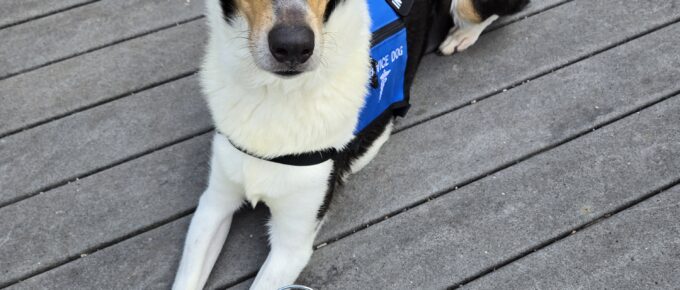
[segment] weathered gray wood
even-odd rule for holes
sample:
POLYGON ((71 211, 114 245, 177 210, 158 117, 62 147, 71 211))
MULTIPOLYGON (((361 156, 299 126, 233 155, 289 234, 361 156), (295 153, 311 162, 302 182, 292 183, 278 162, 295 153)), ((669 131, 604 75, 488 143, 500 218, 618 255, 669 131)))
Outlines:
POLYGON ((677 289, 680 285, 680 217, 680 185, 670 190, 648 200, 594 226, 567 238, 545 249, 530 255, 467 285, 465 289, 651 289, 677 289))
POLYGON ((521 11, 515 14, 503 17, 494 22, 488 29, 494 29, 505 25, 509 23, 514 22, 527 17, 534 14, 539 13, 544 11, 574 0, 531 0, 531 2, 521 11))
POLYGON ((33 0, 7 0, 3 1, 0 1, 0 27, 4 27, 18 23, 24 22, 28 20, 46 15, 72 7, 92 2, 92 0, 61 0, 55 1, 33 0))
POLYGON ((608 1, 573 1, 504 28, 485 34, 475 46, 457 56, 443 58, 432 55, 424 59, 414 86, 411 99, 413 108, 399 127, 407 126, 427 119, 497 91, 499 87, 507 87, 535 76, 543 72, 547 72, 597 51, 620 42, 654 27, 680 19, 680 0, 662 0, 640 1, 612 0, 608 1))
POLYGON ((203 1, 131 0, 122 0, 118 1, 102 1, 53 15, 23 24, 0 30, 0 79, 48 63, 68 57, 124 39, 152 31, 155 29, 191 19, 201 15, 203 8, 203 1))
POLYGON ((141 231, 154 224, 191 210, 197 202, 198 192, 184 192, 186 188, 198 189, 203 187, 208 173, 209 145, 211 133, 201 136, 100 173, 96 178, 85 178, 59 188, 47 194, 42 194, 13 206, 0 209, 0 233, 7 233, 0 249, 0 287, 36 271, 42 270, 99 248, 101 244, 141 231))
MULTIPOLYGON (((10 287, 8 289, 67 289, 167 289, 174 278, 175 271, 180 259, 184 236, 187 229, 190 217, 186 217, 162 227, 152 230, 121 243, 97 252, 53 270, 10 287)), ((259 251, 266 246, 267 239, 261 226, 265 224, 266 211, 260 209, 254 212, 238 213, 235 218, 240 222, 232 225, 230 236, 230 242, 226 244, 224 250, 234 254, 230 256, 229 279, 235 280, 248 275, 252 269, 249 265, 262 263, 264 258, 259 251), (252 232, 253 228, 262 230, 252 232)))
POLYGON ((418 289, 443 289, 534 248, 551 239, 570 232, 574 228, 627 204, 680 179, 680 128, 677 124, 680 113, 680 97, 675 97, 589 135, 514 166, 427 203, 316 251, 307 269, 301 276, 301 283, 320 289, 401 289, 406 287, 418 289))
MULTIPOLYGON (((680 58, 674 51, 680 40, 669 36, 680 32, 680 26, 676 25, 612 50, 508 92, 394 136, 375 162, 348 183, 347 187, 335 195, 328 220, 321 234, 323 240, 353 228, 364 221, 370 221, 427 196, 450 187, 535 151, 557 143, 595 125, 600 124, 679 89, 680 84, 668 82, 680 76, 678 69, 680 58)), ((266 250, 261 246, 258 251, 224 250, 210 285, 224 285, 238 280, 256 269, 266 250), (234 260, 238 260, 238 271, 234 271, 234 260), (250 259, 240 258, 246 254, 250 259)), ((67 271, 77 274, 99 262, 84 259, 28 280, 22 287, 44 284, 67 271)), ((179 245, 169 244, 133 254, 145 256, 149 262, 138 267, 151 268, 167 259, 166 254, 179 245)), ((83 285, 119 285, 121 277, 129 277, 130 273, 116 272, 121 274, 92 277, 75 275, 72 280, 83 285)), ((169 193, 149 189, 150 194, 167 194, 165 198, 176 198, 172 194, 184 192, 197 196, 203 187, 189 184, 169 193)), ((138 211, 143 206, 145 211, 156 214, 155 205, 141 202, 130 202, 131 206, 124 210, 138 211)), ((108 252, 122 261, 134 259, 129 251, 108 252)), ((146 217, 137 216, 135 220, 139 225, 157 222, 156 217, 152 214, 146 217)), ((141 279, 127 279, 128 287, 144 283, 141 279)), ((243 243, 235 237, 230 237, 227 245, 243 243)), ((261 228, 248 229, 248 233, 262 233, 261 228)), ((191 158, 191 154, 178 152, 181 158, 191 158)), ((172 235, 183 237, 184 231, 175 231, 172 235)), ((117 184, 125 184, 125 178, 117 178, 117 184)), ((89 178, 107 178, 103 173, 89 178)), ((169 266, 162 271, 175 271, 169 266)), ((90 244, 105 241, 89 240, 90 244)), ((116 189, 125 186, 108 186, 116 189)), ((134 242, 126 240, 121 245, 134 242)), ((80 247, 91 247, 82 243, 80 247)), ((107 222, 100 227, 110 226, 107 222)), ((234 224, 243 222, 237 219, 234 224)), ((78 211, 70 214, 80 215, 78 211)))
POLYGON ((46 187, 70 180, 89 172, 123 161, 137 154, 155 149, 164 144, 207 130, 211 127, 210 118, 195 77, 188 77, 177 81, 76 114, 22 133, 9 136, 0 140, 0 204, 10 202, 27 196, 46 187))
POLYGON ((142 89, 152 84, 162 82, 174 77, 195 71, 202 55, 205 36, 205 29, 202 19, 106 48, 7 79, 0 82, 0 113, 0 136, 38 123, 47 121, 58 116, 142 89))

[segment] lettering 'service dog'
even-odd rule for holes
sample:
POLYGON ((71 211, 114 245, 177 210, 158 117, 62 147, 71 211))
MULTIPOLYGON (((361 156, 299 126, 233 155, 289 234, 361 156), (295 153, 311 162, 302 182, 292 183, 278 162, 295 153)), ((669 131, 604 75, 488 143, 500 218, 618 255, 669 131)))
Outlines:
MULTIPOLYGON (((362 168, 374 157, 390 135, 395 114, 405 113, 408 91, 421 57, 432 43, 439 44, 439 51, 445 55, 464 50, 475 43, 482 31, 500 16, 516 12, 526 5, 529 0, 387 0, 398 14, 407 50, 400 46, 389 52, 392 61, 403 59, 405 68, 398 77, 395 69, 384 69, 388 64, 372 56, 372 31, 377 5, 377 0, 206 0, 210 37, 201 73, 202 86, 218 133, 214 136, 210 178, 191 223, 173 289, 200 289, 204 286, 227 236, 234 212, 247 202, 254 206, 260 201, 266 203, 272 214, 269 224, 270 252, 250 289, 272 290, 293 283, 309 261, 315 236, 321 225, 335 186, 362 168), (373 90, 379 92, 378 98, 383 99, 391 91, 400 91, 406 96, 399 106, 387 107, 359 129, 362 110, 373 90), (438 20, 451 18, 456 25, 447 33, 451 25, 438 20), (389 82, 396 77, 401 78, 398 90, 389 82)), ((393 30, 398 27, 390 24, 379 30, 393 30)))

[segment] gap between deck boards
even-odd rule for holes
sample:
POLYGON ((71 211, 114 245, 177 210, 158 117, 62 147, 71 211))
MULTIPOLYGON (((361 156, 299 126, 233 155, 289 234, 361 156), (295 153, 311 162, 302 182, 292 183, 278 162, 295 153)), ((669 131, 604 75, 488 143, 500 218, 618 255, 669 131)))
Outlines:
POLYGON ((19 20, 2 25, 0 25, 0 30, 8 28, 19 25, 36 20, 60 13, 70 10, 74 9, 101 1, 102 0, 90 0, 80 3, 78 3, 53 10, 41 13, 19 20))
POLYGON ((653 190, 649 193, 644 195, 637 199, 629 202, 618 207, 609 212, 602 215, 590 222, 573 228, 540 244, 509 259, 500 262, 484 270, 477 274, 464 279, 453 285, 448 289, 458 289, 466 285, 505 267, 510 265, 515 262, 532 254, 533 253, 544 249, 573 235, 578 234, 582 231, 600 223, 625 211, 652 198, 668 191, 676 186, 680 185, 680 178, 658 189, 653 190))
POLYGON ((83 55, 114 45, 118 44, 141 37, 148 35, 171 28, 180 25, 188 23, 203 18, 203 16, 198 16, 192 18, 156 28, 155 29, 139 33, 132 36, 113 41, 103 45, 98 46, 73 54, 53 60, 46 62, 42 64, 27 68, 8 74, 4 76, 0 77, 0 81, 11 78, 18 75, 37 70, 41 68, 83 55))
POLYGON ((508 86, 503 87, 495 91, 482 96, 468 103, 463 104, 441 112, 433 114, 425 118, 418 120, 395 129, 394 134, 421 124, 438 118, 484 100, 525 84, 532 81, 565 68, 602 53, 625 44, 649 34, 660 30, 680 22, 680 16, 668 22, 655 27, 647 31, 639 33, 623 40, 597 50, 589 54, 575 59, 564 64, 535 74, 529 77, 516 82, 508 86))

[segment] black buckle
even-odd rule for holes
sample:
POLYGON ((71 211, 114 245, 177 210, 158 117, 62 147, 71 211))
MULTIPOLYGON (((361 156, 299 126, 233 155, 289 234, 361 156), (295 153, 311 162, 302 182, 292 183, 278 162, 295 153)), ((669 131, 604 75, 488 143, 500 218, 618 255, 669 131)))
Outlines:
POLYGON ((371 86, 373 89, 377 89, 379 86, 379 82, 377 74, 378 74, 378 70, 377 65, 378 67, 378 63, 375 59, 371 58, 370 63, 371 61, 371 66, 372 72, 370 78, 371 86))

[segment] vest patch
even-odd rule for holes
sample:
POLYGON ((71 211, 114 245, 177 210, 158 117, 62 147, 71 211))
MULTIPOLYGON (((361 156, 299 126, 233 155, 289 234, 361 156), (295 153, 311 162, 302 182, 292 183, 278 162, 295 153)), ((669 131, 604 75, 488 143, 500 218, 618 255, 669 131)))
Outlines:
POLYGON ((359 117, 359 121, 355 133, 360 132, 385 111, 390 110, 397 106, 405 106, 405 77, 408 55, 406 30, 402 19, 387 1, 392 0, 369 0, 369 9, 372 21, 372 47, 370 52, 372 69, 369 84, 369 91, 365 98, 365 103, 359 117))

